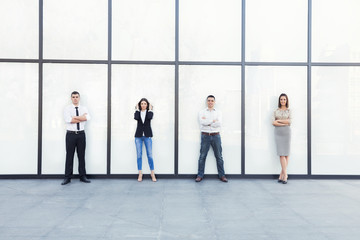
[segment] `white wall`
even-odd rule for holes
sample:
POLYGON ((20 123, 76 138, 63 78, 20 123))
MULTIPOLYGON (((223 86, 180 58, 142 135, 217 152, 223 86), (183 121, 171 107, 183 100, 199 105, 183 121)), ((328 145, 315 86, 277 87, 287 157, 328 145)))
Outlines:
POLYGON ((0 0, 0 36, 0 58, 38 58, 38 39, 39 34, 38 27, 38 18, 39 0, 0 0))
POLYGON ((360 174, 360 77, 360 67, 314 67, 312 73, 312 156, 312 172, 315 174, 340 174, 349 175, 360 174))
MULTIPOLYGON (((111 139, 112 143, 111 148, 111 173, 116 174, 137 173, 135 138, 134 137, 137 123, 134 119, 135 106, 143 97, 147 98, 154 108, 154 116, 151 122, 153 133, 153 155, 155 171, 158 173, 173 173, 174 169, 174 104, 174 66, 129 65, 113 65, 112 92, 112 130, 111 139)), ((143 172, 146 173, 150 172, 147 161, 145 146, 143 146, 143 172)))
MULTIPOLYGON (((107 142, 107 65, 65 64, 44 64, 43 89, 43 130, 42 173, 47 174, 63 174, 65 166, 65 137, 66 131, 63 114, 63 111, 66 106, 71 104, 71 92, 77 90, 80 94, 80 104, 87 107, 92 118, 87 122, 85 127, 86 133, 86 169, 89 174, 106 174, 107 142)), ((78 173, 78 163, 76 154, 75 153, 74 170, 74 174, 78 173)))
MULTIPOLYGON (((225 173, 232 174, 241 174, 241 88, 240 84, 241 68, 237 66, 180 66, 179 106, 179 174, 197 174, 198 161, 200 150, 200 132, 198 118, 198 112, 206 107, 206 97, 211 94, 215 96, 216 100, 216 108, 222 111, 223 117, 221 136, 222 143, 225 173)), ((217 174, 216 161, 212 148, 208 154, 205 173, 217 174)))
POLYGON ((278 104, 278 98, 281 93, 286 93, 289 98, 290 110, 291 108, 293 116, 291 127, 291 144, 288 170, 290 174, 307 174, 307 100, 306 67, 263 67, 246 67, 246 82, 245 87, 246 103, 245 110, 246 114, 245 125, 245 155, 246 159, 245 174, 277 174, 281 171, 279 159, 276 153, 276 149, 274 133, 274 127, 272 124, 272 115, 278 104))
MULTIPOLYGON (((205 107, 205 96, 212 94, 216 95, 217 106, 223 113, 222 141, 226 174, 279 174, 280 168, 270 119, 280 93, 288 93, 293 114, 291 151, 289 169, 290 174, 307 174, 308 140, 308 88, 311 95, 311 144, 312 174, 360 175, 360 104, 359 67, 350 65, 360 63, 360 33, 358 29, 360 21, 360 1, 354 0, 312 0, 311 51, 311 76, 308 76, 308 0, 248 0, 242 10, 242 0, 179 0, 178 50, 179 67, 175 66, 176 0, 112 0, 111 53, 111 73, 108 67, 108 0, 43 0, 43 66, 39 58, 39 0, 1 0, 0 5, 0 81, 2 113, 0 128, 0 174, 38 174, 38 157, 42 158, 42 174, 63 174, 65 161, 65 124, 63 118, 63 109, 70 102, 70 93, 74 90, 81 92, 81 103, 87 106, 92 116, 86 127, 87 140, 86 161, 88 174, 107 174, 107 138, 111 141, 110 174, 133 174, 137 172, 134 138, 136 123, 133 119, 134 105, 144 96, 154 105, 153 133, 153 151, 156 173, 174 174, 175 157, 178 157, 178 174, 196 174, 200 147, 200 134, 197 117, 198 111, 205 107), (245 9, 245 69, 241 72, 242 41, 242 13, 245 9), (241 124, 245 125, 245 153, 241 152, 241 124), (42 136, 38 136, 39 110, 42 115, 42 136), (241 122, 241 105, 245 106, 245 123, 241 122), (38 156, 38 140, 42 140, 42 156, 38 156), (241 155, 245 154, 245 169, 241 169, 241 155), (179 105, 178 119, 175 118, 176 99, 179 105), (175 141, 178 141, 178 156, 175 156, 175 141), (178 136, 175 136, 175 124, 178 120, 178 136), (42 109, 39 109, 39 95, 42 96, 42 109), (111 131, 108 137, 108 119, 111 123, 111 131), (319 66, 319 63, 331 63, 330 66, 319 66), (62 59, 63 63, 48 63, 62 59), (8 118, 20 113, 20 118, 8 118), (242 75, 245 88, 241 89, 242 75), (245 104, 240 101, 245 93, 245 104), (111 118, 107 114, 111 106, 111 118)), ((210 149, 206 167, 206 174, 217 174, 215 159, 210 149)), ((145 153, 143 159, 144 172, 149 172, 145 153)), ((73 171, 77 172, 77 159, 73 171)))
POLYGON ((37 74, 38 64, 20 63, 0 63, 0 87, 1 91, 0 98, 1 109, 0 128, 0 174, 37 174, 38 138, 38 72, 37 74))

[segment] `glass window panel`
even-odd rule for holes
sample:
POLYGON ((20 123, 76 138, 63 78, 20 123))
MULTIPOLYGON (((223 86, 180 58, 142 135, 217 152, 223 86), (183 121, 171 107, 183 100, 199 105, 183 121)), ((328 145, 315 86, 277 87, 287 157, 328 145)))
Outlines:
MULTIPOLYGON (((112 141, 111 150, 111 174, 133 174, 137 173, 137 160, 135 142, 134 137, 137 123, 134 119, 135 106, 143 96, 154 106, 154 116, 151 123, 153 134, 153 153, 155 172, 165 174, 174 174, 174 78, 174 66, 144 65, 112 65, 112 133, 111 137, 112 141)), ((150 173, 145 148, 143 147, 143 173, 150 173)))
POLYGON ((312 170, 312 174, 329 174, 333 175, 340 174, 348 175, 355 174, 360 174, 360 77, 360 67, 313 67, 312 74, 312 170))
POLYGON ((163 0, 113 0, 112 8, 113 18, 112 24, 113 34, 112 48, 113 54, 113 59, 122 60, 174 60, 175 44, 175 1, 163 0))
MULTIPOLYGON (((241 68, 236 66, 180 66, 179 107, 179 174, 197 174, 201 139, 198 118, 199 111, 206 108, 206 97, 211 94, 216 97, 216 103, 215 107, 222 111, 223 118, 223 122, 221 130, 221 137, 223 152, 224 166, 226 174, 241 174, 241 68)), ((212 150, 209 150, 206 162, 205 174, 217 174, 216 160, 212 150)))
POLYGON ((38 0, 0 0, 0 23, 0 58, 38 58, 38 41, 39 17, 38 8, 39 10, 38 0))
POLYGON ((38 130, 38 64, 16 63, 0 63, 0 88, 2 93, 0 99, 2 116, 0 120, 0 174, 37 174, 38 130))
POLYGON ((360 34, 359 30, 360 20, 360 1, 356 0, 343 0, 340 2, 337 0, 317 0, 312 2, 312 23, 313 21, 312 30, 312 60, 318 62, 360 62, 360 34))
POLYGON ((272 62, 291 61, 301 61, 303 62, 307 60, 307 1, 301 0, 294 0, 290 1, 286 0, 254 0, 250 1, 246 1, 246 61, 268 61, 272 62))
POLYGON ((276 145, 274 135, 274 127, 272 124, 272 117, 273 111, 277 108, 278 98, 281 93, 285 93, 289 96, 290 109, 292 110, 293 118, 291 126, 291 146, 288 170, 290 174, 307 174, 307 71, 306 67, 268 67, 246 67, 246 87, 245 91, 246 97, 245 116, 246 114, 245 125, 245 144, 246 174, 279 174, 281 170, 280 162, 276 152, 276 145))
POLYGON ((180 60, 213 61, 241 61, 241 0, 225 0, 221 1, 215 0, 181 0, 179 8, 179 48, 180 60))
POLYGON ((107 0, 46 0, 44 3, 44 58, 51 59, 107 59, 108 7, 107 0))
MULTIPOLYGON (((75 90, 79 92, 81 99, 80 103, 88 108, 91 118, 86 124, 86 169, 88 174, 105 174, 107 161, 107 65, 65 64, 44 64, 43 87, 43 146, 42 150, 43 158, 43 174, 64 174, 65 160, 65 140, 66 128, 63 116, 64 107, 71 104, 70 94, 75 90)), ((74 164, 74 174, 78 174, 78 160, 75 153, 74 164)))

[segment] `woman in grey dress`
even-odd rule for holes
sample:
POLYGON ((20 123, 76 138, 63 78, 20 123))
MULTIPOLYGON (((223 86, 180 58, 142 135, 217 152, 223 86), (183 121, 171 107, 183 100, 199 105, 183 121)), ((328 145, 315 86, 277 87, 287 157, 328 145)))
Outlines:
POLYGON ((289 103, 288 96, 283 92, 279 97, 278 104, 278 108, 274 111, 273 116, 272 123, 275 127, 275 138, 277 149, 277 154, 280 158, 281 167, 282 169, 278 181, 280 183, 286 184, 288 177, 287 173, 287 169, 289 158, 290 151, 291 131, 290 127, 291 121, 291 111, 289 108, 289 103))

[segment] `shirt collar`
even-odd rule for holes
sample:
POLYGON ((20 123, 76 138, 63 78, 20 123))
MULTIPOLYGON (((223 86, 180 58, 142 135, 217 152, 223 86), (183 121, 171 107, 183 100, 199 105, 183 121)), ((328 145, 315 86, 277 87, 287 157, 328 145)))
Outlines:
POLYGON ((75 104, 70 104, 74 107, 73 108, 79 107, 77 108, 80 108, 80 104, 77 106, 73 105, 75 104))
MULTIPOLYGON (((207 106, 206 111, 210 111, 210 110, 207 106)), ((214 108, 211 110, 216 111, 216 109, 214 108)))

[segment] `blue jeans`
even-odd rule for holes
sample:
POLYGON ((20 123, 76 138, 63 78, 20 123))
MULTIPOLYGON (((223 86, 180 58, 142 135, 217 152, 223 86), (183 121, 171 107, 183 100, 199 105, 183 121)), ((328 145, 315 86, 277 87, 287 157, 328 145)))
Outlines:
POLYGON ((219 178, 225 176, 224 167, 224 163, 222 155, 221 139, 220 134, 212 136, 206 135, 201 134, 201 143, 200 156, 198 162, 198 172, 197 176, 202 178, 204 177, 205 163, 208 152, 211 144, 212 149, 213 147, 214 154, 216 158, 218 174, 219 178))
POLYGON ((141 137, 135 137, 135 142, 137 153, 137 164, 139 172, 141 169, 142 171, 142 151, 143 141, 145 144, 147 155, 148 161, 150 169, 150 170, 154 170, 154 167, 152 153, 152 140, 150 137, 146 137, 145 136, 141 137))

